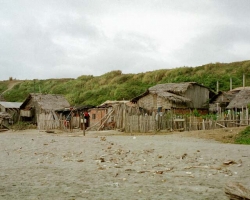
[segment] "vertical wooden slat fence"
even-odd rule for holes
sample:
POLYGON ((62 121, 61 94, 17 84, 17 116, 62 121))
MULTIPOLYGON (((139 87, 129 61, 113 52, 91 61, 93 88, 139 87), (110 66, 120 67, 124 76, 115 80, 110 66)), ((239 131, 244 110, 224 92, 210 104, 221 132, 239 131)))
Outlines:
POLYGON ((165 113, 163 114, 153 113, 150 115, 146 114, 126 115, 125 126, 125 132, 131 132, 129 133, 138 132, 154 132, 162 130, 171 131, 184 131, 203 130, 207 130, 233 127, 246 126, 250 124, 249 116, 248 114, 248 110, 244 110, 241 112, 236 112, 234 111, 230 113, 225 117, 225 113, 221 113, 221 115, 216 117, 216 119, 191 116, 184 115, 182 116, 174 116, 174 115, 170 117, 170 115, 165 113))

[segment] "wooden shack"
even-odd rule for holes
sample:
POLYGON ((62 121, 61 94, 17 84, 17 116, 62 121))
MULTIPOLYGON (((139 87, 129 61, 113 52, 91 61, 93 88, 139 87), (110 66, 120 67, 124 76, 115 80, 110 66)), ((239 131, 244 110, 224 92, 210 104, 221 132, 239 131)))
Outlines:
POLYGON ((57 115, 54 110, 57 110, 62 109, 66 107, 70 107, 70 103, 66 100, 64 96, 60 95, 53 94, 49 94, 31 93, 22 104, 20 107, 20 116, 21 120, 30 122, 38 125, 39 129, 50 129, 57 128, 59 125, 59 120, 57 115))
POLYGON ((159 84, 149 88, 146 92, 132 99, 131 101, 136 104, 140 107, 148 110, 152 112, 163 112, 171 110, 176 113, 183 114, 188 113, 192 110, 196 109, 203 114, 208 113, 209 105, 209 100, 214 94, 210 89, 206 87, 195 82, 185 82, 181 83, 173 83, 159 84))
POLYGON ((63 109, 56 110, 56 112, 58 115, 60 119, 65 120, 68 118, 70 118, 70 127, 73 128, 79 128, 83 129, 83 121, 85 121, 85 128, 89 127, 89 117, 87 117, 85 116, 88 111, 90 108, 94 108, 94 106, 90 105, 79 105, 81 106, 67 107, 63 109))
POLYGON ((235 96, 230 102, 227 107, 227 109, 239 109, 237 110, 247 109, 250 104, 250 88, 245 88, 238 92, 235 96))
POLYGON ((100 105, 93 108, 89 109, 90 121, 90 126, 87 130, 97 130, 112 129, 119 128, 125 126, 124 123, 125 120, 123 119, 124 117, 123 113, 125 112, 126 106, 129 102, 128 100, 116 101, 108 100, 106 101, 100 105))
POLYGON ((236 119, 237 121, 236 123, 239 125, 249 125, 249 115, 250 97, 250 88, 244 88, 246 89, 242 89, 231 101, 226 108, 228 109, 226 118, 229 119, 236 119))
POLYGON ((221 91, 212 98, 211 98, 209 106, 209 109, 210 113, 220 113, 225 111, 227 107, 234 97, 238 94, 240 90, 234 89, 236 90, 225 91, 221 91))
POLYGON ((19 114, 19 109, 22 103, 23 102, 6 102, 2 101, 4 102, 0 102, 0 114, 1 112, 0 119, 0 124, 1 124, 6 127, 10 126, 8 125, 12 125, 16 122, 17 122, 19 114))

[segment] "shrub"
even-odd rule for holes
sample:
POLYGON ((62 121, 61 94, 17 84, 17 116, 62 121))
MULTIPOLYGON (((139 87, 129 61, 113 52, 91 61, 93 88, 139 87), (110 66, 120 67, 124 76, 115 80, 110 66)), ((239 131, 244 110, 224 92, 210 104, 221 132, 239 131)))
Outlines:
POLYGON ((36 128, 36 125, 26 122, 21 122, 21 121, 17 123, 12 126, 11 127, 12 130, 17 130, 15 131, 20 130, 32 129, 36 128))
POLYGON ((248 126, 245 130, 241 131, 237 137, 236 136, 235 143, 238 144, 250 144, 250 126, 248 126))

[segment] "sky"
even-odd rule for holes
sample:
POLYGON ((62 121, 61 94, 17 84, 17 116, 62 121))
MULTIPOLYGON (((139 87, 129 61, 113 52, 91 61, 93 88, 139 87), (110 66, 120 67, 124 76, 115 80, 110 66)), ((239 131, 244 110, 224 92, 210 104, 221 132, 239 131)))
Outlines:
POLYGON ((215 62, 228 63, 238 61, 249 60, 250 50, 250 0, 244 0, 110 0, 0 0, 0 80, 7 80, 11 77, 20 80, 59 78, 76 78, 83 75, 91 75, 98 76, 114 70, 121 70, 123 74, 132 73, 138 73, 162 69, 171 69, 185 66, 194 67, 215 62))

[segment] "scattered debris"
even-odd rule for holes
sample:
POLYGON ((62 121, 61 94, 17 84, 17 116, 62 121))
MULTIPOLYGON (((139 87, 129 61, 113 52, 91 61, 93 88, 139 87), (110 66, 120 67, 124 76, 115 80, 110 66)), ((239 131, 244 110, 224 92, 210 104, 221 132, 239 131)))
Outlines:
POLYGON ((238 182, 230 182, 226 184, 225 191, 226 195, 232 200, 250 200, 250 188, 247 188, 240 183, 238 182))
POLYGON ((181 159, 184 159, 187 155, 185 152, 181 157, 181 159))
POLYGON ((46 130, 46 133, 55 133, 55 131, 51 130, 46 130))
POLYGON ((106 141, 106 137, 102 137, 101 135, 100 140, 101 141, 106 141))
POLYGON ((225 165, 237 164, 238 163, 232 160, 229 160, 222 163, 225 165))
POLYGON ((185 167, 184 169, 198 168, 209 169, 221 170, 222 168, 221 167, 211 166, 203 165, 205 166, 193 166, 185 167))

